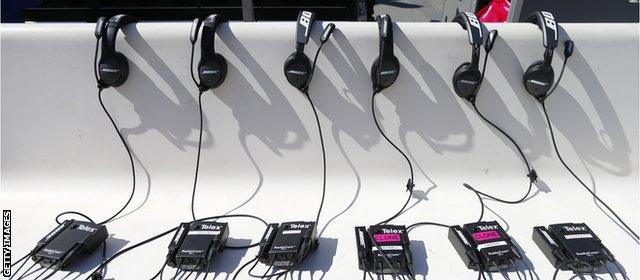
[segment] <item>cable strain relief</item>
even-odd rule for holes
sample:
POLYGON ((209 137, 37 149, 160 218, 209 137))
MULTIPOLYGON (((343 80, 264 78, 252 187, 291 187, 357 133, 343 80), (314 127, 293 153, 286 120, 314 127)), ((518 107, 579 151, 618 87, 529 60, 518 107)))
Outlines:
POLYGON ((91 280, 103 280, 104 278, 100 272, 96 271, 97 272, 92 273, 90 277, 91 280))
POLYGON ((475 189, 470 185, 466 183, 463 183, 463 186, 468 189, 475 192, 475 189))
POLYGON ((107 85, 103 82, 100 80, 98 80, 97 83, 97 88, 101 90, 106 88, 109 86, 107 85))
POLYGON ((466 98, 468 101, 469 102, 473 104, 477 103, 476 102, 476 95, 474 95, 466 98))
POLYGON ((406 187, 407 191, 408 191, 412 192, 415 186, 415 185, 412 180, 413 179, 408 179, 408 183, 407 181, 406 187))
POLYGON ((531 169, 531 170, 527 175, 527 176, 530 180, 531 183, 536 182, 538 178, 537 172, 533 169, 531 169))

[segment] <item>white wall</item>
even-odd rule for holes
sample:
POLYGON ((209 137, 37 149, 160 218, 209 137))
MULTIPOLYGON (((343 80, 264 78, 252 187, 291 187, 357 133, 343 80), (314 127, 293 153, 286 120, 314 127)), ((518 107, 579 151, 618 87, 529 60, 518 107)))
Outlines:
MULTIPOLYGON (((98 104, 92 61, 95 43, 92 24, 3 24, 1 32, 2 201, 4 209, 13 209, 14 259, 28 251, 42 235, 52 229, 56 213, 66 210, 80 210, 101 221, 119 208, 129 194, 130 178, 127 156, 98 104)), ((321 160, 315 122, 307 100, 285 80, 281 66, 294 47, 294 23, 232 23, 220 27, 216 50, 227 58, 229 70, 225 83, 202 98, 206 121, 196 211, 200 217, 229 212, 258 214, 271 222, 314 219, 320 197, 321 160)), ((477 117, 470 106, 454 94, 450 79, 457 66, 471 57, 466 33, 455 23, 401 23, 394 27, 395 51, 402 67, 397 83, 375 99, 384 130, 408 152, 415 163, 418 198, 411 200, 412 208, 395 223, 408 224, 426 220, 454 224, 473 222, 480 213, 476 196, 460 186, 463 181, 507 199, 522 196, 527 182, 522 162, 509 142, 477 117)), ((304 279, 321 279, 353 279, 362 275, 358 271, 352 227, 374 223, 394 213, 405 200, 404 185, 409 174, 405 163, 377 132, 371 118, 370 66, 377 54, 377 24, 339 22, 331 40, 324 46, 310 91, 318 108, 325 133, 329 165, 327 199, 320 223, 321 229, 332 219, 322 235, 321 248, 302 265, 304 279)), ((105 101, 138 159, 138 192, 127 216, 110 223, 110 251, 129 245, 190 219, 189 204, 198 132, 197 91, 189 76, 189 22, 172 23, 140 23, 123 28, 116 47, 129 58, 130 76, 123 86, 105 90, 105 101)), ((565 159, 634 229, 639 230, 638 179, 639 24, 565 24, 561 43, 568 35, 577 45, 562 82, 547 104, 565 159)), ((521 80, 523 70, 542 55, 541 34, 535 25, 514 23, 488 26, 501 32, 488 63, 486 79, 477 101, 481 111, 512 134, 523 147, 541 177, 543 191, 519 206, 487 201, 486 219, 498 219, 527 254, 527 262, 542 279, 550 279, 554 269, 531 240, 531 227, 561 222, 587 222, 618 258, 631 277, 638 276, 639 246, 595 205, 592 198, 564 171, 554 153, 540 106, 524 91, 521 80)), ((444 228, 420 228, 411 232, 418 279, 471 279, 477 274, 467 270, 449 243, 444 228)), ((123 256, 109 266, 109 275, 122 279, 139 279, 152 276, 163 263, 169 236, 123 256)), ((255 255, 255 251, 225 251, 214 265, 221 278, 255 255)), ((230 220, 232 239, 259 239, 263 230, 256 221, 230 220)), ((317 23, 306 51, 310 55, 315 52, 323 24, 317 23)), ((85 272, 97 261, 98 255, 76 267, 85 272)), ((553 63, 558 74, 562 58, 559 48, 553 63)))

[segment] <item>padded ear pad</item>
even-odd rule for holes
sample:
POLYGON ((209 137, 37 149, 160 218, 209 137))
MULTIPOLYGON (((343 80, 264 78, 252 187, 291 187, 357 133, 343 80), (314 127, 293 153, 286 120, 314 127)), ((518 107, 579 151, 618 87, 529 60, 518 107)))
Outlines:
POLYGON ((215 53, 212 57, 204 58, 198 63, 198 75, 200 82, 201 87, 208 89, 215 88, 219 86, 225 80, 227 71, 227 66, 225 58, 221 54, 215 53))
POLYGON ((382 67, 380 67, 380 58, 378 57, 374 62, 371 69, 371 77, 375 91, 379 91, 390 86, 394 83, 398 76, 399 72, 399 61, 395 56, 391 56, 384 59, 382 63, 382 67))
POLYGON ((552 67, 544 66, 544 61, 538 61, 528 67, 523 76, 523 81, 525 88, 530 94, 536 98, 540 98, 545 96, 551 87, 554 81, 554 71, 552 67))
POLYGON ((99 77, 101 82, 109 86, 115 87, 120 85, 124 83, 128 76, 128 71, 129 71, 127 58, 121 52, 116 52, 115 55, 104 59, 100 61, 98 69, 99 77))
POLYGON ((284 66, 284 73, 287 80, 292 86, 301 90, 306 86, 309 80, 310 76, 311 67, 311 63, 308 57, 303 53, 299 53, 297 52, 290 55, 286 60, 284 66))
POLYGON ((472 100, 477 93, 478 86, 480 85, 481 79, 481 74, 478 68, 473 66, 470 62, 465 62, 457 68, 454 74, 452 79, 454 90, 457 95, 467 100, 472 100))

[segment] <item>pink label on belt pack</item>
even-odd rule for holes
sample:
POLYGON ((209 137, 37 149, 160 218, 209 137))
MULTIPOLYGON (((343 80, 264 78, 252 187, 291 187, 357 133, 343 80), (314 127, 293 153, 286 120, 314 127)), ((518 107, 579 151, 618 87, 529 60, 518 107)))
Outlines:
POLYGON ((473 233, 472 235, 474 239, 474 240, 479 241, 491 240, 496 239, 500 239, 501 237, 499 233, 495 230, 490 230, 488 231, 484 231, 473 233))
POLYGON ((379 243, 392 242, 400 242, 401 240, 400 234, 376 234, 372 237, 374 237, 375 241, 379 243))

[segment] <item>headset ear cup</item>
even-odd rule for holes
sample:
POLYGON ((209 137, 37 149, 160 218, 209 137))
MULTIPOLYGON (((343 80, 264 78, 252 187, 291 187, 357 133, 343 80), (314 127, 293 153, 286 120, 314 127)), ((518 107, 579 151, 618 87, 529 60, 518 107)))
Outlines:
POLYGON ((214 56, 203 59, 199 62, 198 67, 198 76, 200 80, 201 87, 206 89, 210 89, 215 88, 222 84, 222 83, 226 77, 227 70, 227 66, 226 61, 222 55, 215 53, 214 56))
POLYGON ((290 55, 286 60, 284 66, 284 73, 287 80, 292 86, 300 90, 302 90, 307 84, 309 80, 310 76, 311 67, 311 63, 308 57, 303 53, 297 53, 297 52, 290 55))
POLYGON ((226 59, 221 54, 217 53, 216 52, 215 57, 214 57, 218 64, 220 68, 220 76, 217 83, 212 87, 215 88, 219 86, 223 83, 226 78, 227 70, 227 66, 226 59))
POLYGON ((100 60, 98 69, 100 81, 106 85, 114 87, 121 85, 127 80, 129 70, 128 63, 126 56, 120 52, 116 52, 116 54, 110 57, 100 60))
POLYGON ((529 94, 538 99, 544 97, 547 93, 551 87, 554 81, 554 71, 552 67, 545 66, 543 61, 538 61, 528 67, 523 76, 523 83, 525 88, 529 94))
POLYGON ((378 77, 377 73, 379 66, 379 56, 373 63, 370 72, 371 78, 374 88, 377 86, 378 82, 377 77, 378 77))
POLYGON ((471 102, 476 96, 478 87, 480 83, 482 77, 480 71, 469 62, 465 62, 458 67, 454 73, 452 80, 454 89, 457 95, 471 102))
POLYGON ((394 56, 385 58, 381 63, 379 57, 375 60, 372 66, 371 71, 371 77, 375 91, 379 91, 390 86, 394 83, 398 76, 399 72, 399 60, 394 56), (382 63, 382 65, 379 64, 382 63))

